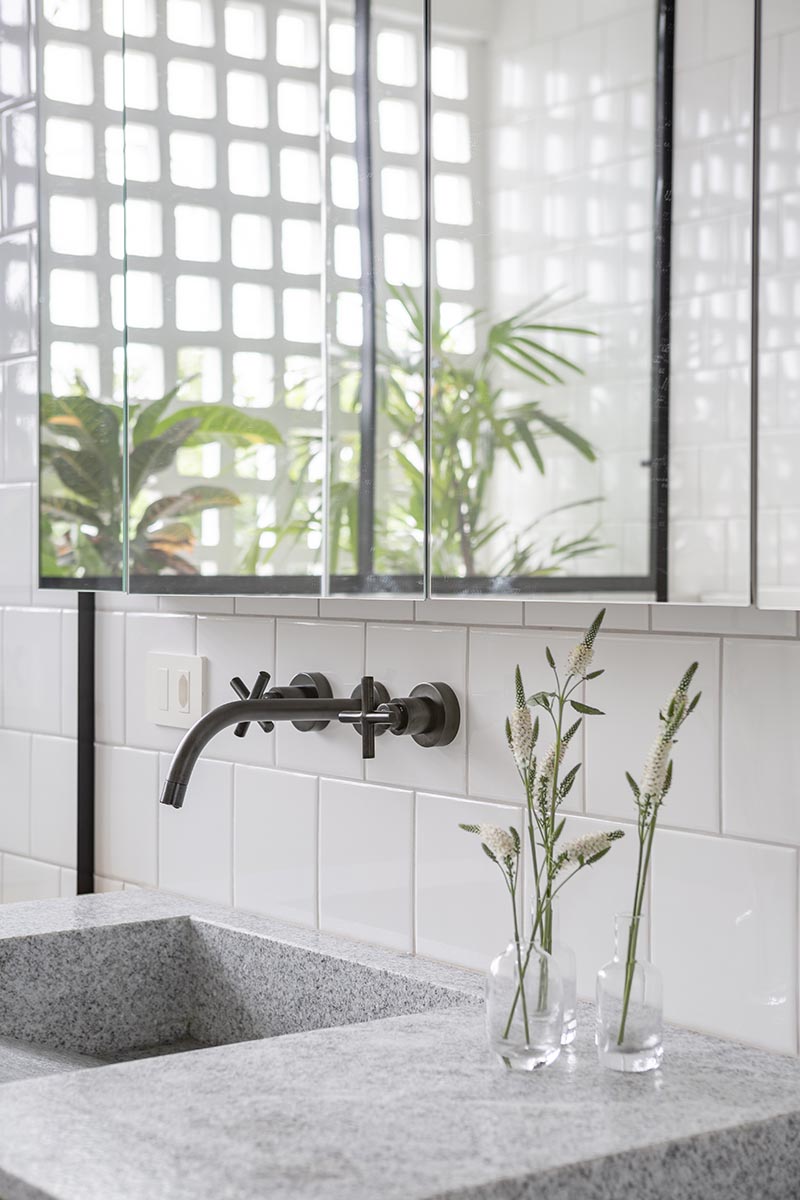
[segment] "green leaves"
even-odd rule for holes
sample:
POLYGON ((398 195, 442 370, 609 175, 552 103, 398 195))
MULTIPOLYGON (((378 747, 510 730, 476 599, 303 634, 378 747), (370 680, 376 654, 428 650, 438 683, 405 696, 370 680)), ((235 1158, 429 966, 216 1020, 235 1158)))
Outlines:
POLYGON ((640 789, 637 783, 630 773, 626 771, 625 773, 625 777, 630 787, 637 802, 640 800, 640 789))
POLYGON ((549 647, 545 648, 546 659, 549 666, 553 669, 555 669, 555 661, 551 651, 549 647))
POLYGON ((550 711, 551 707, 551 701, 554 697, 556 693, 540 691, 528 697, 527 704, 533 706, 540 706, 550 711))
POLYGON ((586 715, 606 715, 603 711, 579 701, 572 699, 569 702, 572 708, 579 713, 586 715))
POLYGON ((231 445, 246 446, 282 443, 283 439, 272 423, 245 411, 225 404, 211 404, 189 405, 181 404, 175 412, 157 421, 151 435, 157 440, 188 420, 195 422, 194 429, 183 441, 186 446, 196 446, 219 440, 231 445))

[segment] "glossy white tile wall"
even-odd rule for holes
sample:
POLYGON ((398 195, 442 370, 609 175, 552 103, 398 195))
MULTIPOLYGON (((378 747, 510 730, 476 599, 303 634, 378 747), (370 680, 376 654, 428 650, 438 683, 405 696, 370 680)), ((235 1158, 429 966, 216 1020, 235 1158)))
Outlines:
MULTIPOLYGON (((190 601, 106 596, 98 598, 98 738, 97 889, 159 885, 480 968, 509 935, 505 896, 473 838, 456 828, 460 820, 520 821, 519 797, 501 727, 512 698, 512 666, 522 663, 530 691, 544 679, 543 645, 562 655, 595 611, 587 605, 446 600, 419 604, 253 598, 190 601), (234 762, 230 740, 219 739, 199 767, 183 813, 161 812, 157 802, 159 776, 178 735, 148 726, 143 717, 142 664, 147 650, 207 653, 213 701, 227 697, 227 675, 272 668, 281 682, 300 669, 326 670, 338 688, 352 688, 365 667, 400 689, 434 673, 459 687, 467 724, 457 744, 442 755, 383 737, 365 775, 354 733, 338 728, 307 736, 282 728, 274 738, 252 729, 234 762)), ((597 660, 609 671, 594 694, 609 711, 586 735, 584 779, 571 798, 568 834, 631 824, 621 771, 639 768, 652 734, 656 707, 689 657, 700 660, 704 705, 678 751, 676 788, 665 814, 654 870, 652 908, 655 955, 665 972, 667 1011, 676 1020, 789 1052, 797 1051, 797 855, 800 844, 800 766, 794 746, 800 706, 797 622, 794 613, 611 605, 597 660)), ((31 400, 20 364, 35 367, 33 327, 5 321, 0 253, 0 322, 7 340, 0 348, 0 662, 0 899, 7 901, 75 891, 66 793, 61 790, 74 753, 74 615, 71 600, 33 587, 35 445, 30 433, 31 400)), ((596 968, 612 952, 613 912, 629 907, 634 843, 631 837, 563 896, 562 931, 579 953, 581 992, 590 994, 596 968)), ((13 203, 8 174, 22 168, 0 155, 0 244, 28 245, 30 215, 13 203)), ((13 36, 19 71, 3 74, 0 126, 30 111, 24 29, 13 36)), ((721 5, 709 1, 683 7, 706 21, 721 5)), ((555 24, 565 6, 536 10, 555 24)))
POLYGON ((35 585, 35 545, 37 457, 37 378, 35 313, 36 201, 32 46, 28 0, 0 4, 0 902, 69 894, 75 890, 75 600, 62 594, 39 592, 35 585))
MULTIPOLYGON (((457 828, 459 821, 521 822, 521 797, 505 745, 503 722, 512 701, 513 667, 520 662, 529 692, 547 682, 546 644, 562 659, 596 606, 562 603, 465 606, 464 616, 483 623, 459 624, 454 601, 418 605, 415 620, 372 620, 381 607, 329 602, 323 621, 307 602, 264 603, 264 615, 197 615, 175 599, 164 612, 103 612, 98 663, 98 711, 107 715, 99 753, 98 872, 107 887, 126 880, 218 899, 302 923, 479 968, 509 935, 506 897, 474 841, 457 828), (448 751, 424 751, 405 739, 381 738, 365 774, 356 735, 339 727, 308 735, 281 726, 276 737, 250 729, 252 764, 236 763, 219 744, 200 763, 182 813, 158 812, 158 777, 166 762, 163 732, 144 722, 139 670, 127 680, 122 666, 132 630, 139 656, 148 650, 206 650, 216 699, 226 699, 226 676, 275 664, 279 682, 301 668, 328 670, 338 692, 349 693, 364 667, 399 691, 434 675, 454 684, 464 705, 464 732, 448 751), (137 744, 121 743, 122 712, 137 744)), ((608 714, 590 722, 581 750, 585 769, 569 800, 568 835, 621 826, 629 835, 597 869, 564 894, 563 932, 579 953, 581 992, 590 995, 596 969, 612 952, 614 913, 629 907, 635 849, 632 809, 623 776, 626 767, 638 774, 654 733, 658 709, 688 662, 698 660, 702 707, 680 740, 674 791, 665 807, 652 902, 656 952, 668 972, 668 1012, 677 1020, 795 1052, 797 991, 793 968, 781 970, 785 947, 797 947, 796 880, 800 822, 795 814, 800 769, 793 734, 800 711, 800 642, 795 614, 617 605, 597 646, 597 663, 607 670, 586 695, 608 714), (762 1012, 758 993, 744 993, 742 921, 763 952, 770 1012, 762 1012), (713 970, 703 967, 705 937, 713 941, 713 970)), ((9 852, 19 856, 26 809, 9 812, 9 852)), ((17 747, 17 772, 26 773, 17 747)))

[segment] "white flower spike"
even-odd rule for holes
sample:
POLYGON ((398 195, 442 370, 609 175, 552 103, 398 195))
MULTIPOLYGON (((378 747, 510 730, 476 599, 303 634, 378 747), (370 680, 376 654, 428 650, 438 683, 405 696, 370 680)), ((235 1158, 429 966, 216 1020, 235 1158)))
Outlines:
POLYGON ((518 852, 514 840, 509 832, 500 827, 489 824, 480 824, 477 828, 477 832, 480 839, 501 863, 509 857, 514 858, 518 852))

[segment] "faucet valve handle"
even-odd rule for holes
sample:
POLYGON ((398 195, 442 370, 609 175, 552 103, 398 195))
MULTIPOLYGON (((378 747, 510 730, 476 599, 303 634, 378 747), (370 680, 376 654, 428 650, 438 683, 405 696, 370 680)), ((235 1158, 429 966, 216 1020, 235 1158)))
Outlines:
MULTIPOLYGON (((239 697, 244 700, 250 699, 255 700, 262 698, 270 680, 270 674, 265 671, 260 671, 252 689, 249 689, 240 677, 235 677, 230 681, 230 685, 239 697)), ((246 737, 251 722, 245 722, 238 723, 234 730, 234 736, 241 738, 246 737)), ((258 721, 259 726, 266 734, 274 731, 274 723, 270 721, 258 721)))
POLYGON ((362 711, 340 713, 339 721, 344 724, 351 724, 360 735, 362 740, 362 759, 371 759, 375 757, 375 737, 385 732, 391 724, 392 720, 391 714, 382 710, 389 698, 388 690, 371 676, 363 676, 360 684, 351 694, 351 700, 360 701, 362 711))

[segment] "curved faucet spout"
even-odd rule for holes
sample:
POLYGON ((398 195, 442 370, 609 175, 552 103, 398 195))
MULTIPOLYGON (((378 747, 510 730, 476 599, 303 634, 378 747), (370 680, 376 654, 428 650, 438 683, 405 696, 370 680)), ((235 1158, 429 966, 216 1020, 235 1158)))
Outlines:
POLYGON ((186 733, 176 751, 161 793, 160 802, 174 808, 181 808, 195 764, 209 741, 225 728, 244 722, 275 721, 312 721, 335 720, 343 713, 361 711, 360 701, 352 699, 322 698, 285 698, 268 695, 257 699, 244 699, 223 704, 201 717, 186 733))

